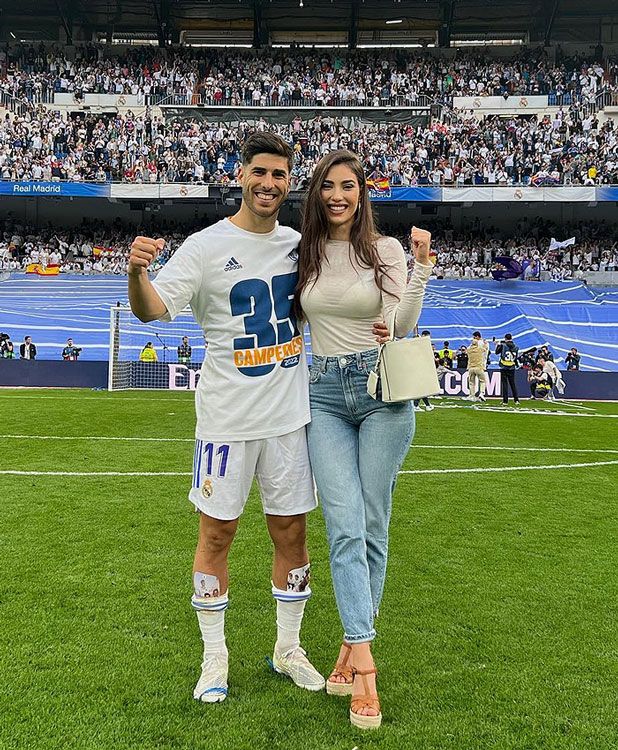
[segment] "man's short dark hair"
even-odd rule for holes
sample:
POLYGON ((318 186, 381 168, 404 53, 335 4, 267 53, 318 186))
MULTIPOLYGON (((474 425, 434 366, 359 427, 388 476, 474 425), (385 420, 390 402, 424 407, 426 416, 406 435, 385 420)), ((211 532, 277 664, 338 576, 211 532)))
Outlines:
POLYGON ((508 333, 504 337, 506 341, 511 341, 512 339, 512 334, 508 333))
POLYGON ((429 336, 431 335, 429 330, 424 330, 421 332, 421 336, 429 336))
POLYGON ((289 171, 292 171, 294 155, 291 146, 280 136, 271 132, 266 131, 253 133, 243 144, 241 154, 241 161, 243 165, 249 165, 256 155, 264 153, 279 156, 287 159, 289 171))
POLYGON ((481 333, 479 331, 475 331, 472 335, 473 335, 473 338, 482 338, 481 333))

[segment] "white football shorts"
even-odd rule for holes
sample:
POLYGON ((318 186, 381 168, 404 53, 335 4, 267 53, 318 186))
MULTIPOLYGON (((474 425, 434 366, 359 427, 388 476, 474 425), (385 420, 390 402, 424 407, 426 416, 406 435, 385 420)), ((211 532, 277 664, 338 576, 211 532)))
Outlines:
POLYGON ((258 481, 264 513, 272 515, 295 515, 305 513, 317 508, 317 500, 308 452, 305 427, 281 436, 250 441, 223 442, 196 439, 193 466, 193 480, 189 499, 199 511, 219 520, 233 520, 241 515, 249 495, 254 476, 258 481))

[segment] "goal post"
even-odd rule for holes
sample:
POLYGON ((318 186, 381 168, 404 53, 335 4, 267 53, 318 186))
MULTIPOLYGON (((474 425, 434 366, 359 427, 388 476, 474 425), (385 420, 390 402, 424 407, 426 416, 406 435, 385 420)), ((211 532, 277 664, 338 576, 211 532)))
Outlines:
POLYGON ((108 390, 149 389, 194 390, 207 348, 202 331, 195 322, 191 311, 187 309, 182 312, 171 322, 153 321, 145 324, 134 316, 129 307, 118 305, 110 308, 108 390), (183 356, 179 349, 185 336, 191 349, 190 357, 183 356))

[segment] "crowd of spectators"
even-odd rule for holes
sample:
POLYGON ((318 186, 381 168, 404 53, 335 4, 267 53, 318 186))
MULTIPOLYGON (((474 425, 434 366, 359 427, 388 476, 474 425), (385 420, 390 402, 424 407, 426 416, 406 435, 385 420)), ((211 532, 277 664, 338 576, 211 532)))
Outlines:
POLYGON ((152 47, 132 47, 115 56, 104 46, 86 45, 69 52, 51 47, 19 45, 0 50, 0 90, 34 104, 17 115, 7 114, 0 126, 0 180, 233 183, 237 175, 240 143, 255 129, 276 130, 294 146, 293 188, 303 189, 321 155, 336 148, 351 148, 363 158, 367 174, 392 186, 537 185, 618 183, 618 137, 611 121, 602 123, 586 104, 602 89, 618 90, 618 62, 566 58, 550 64, 544 50, 524 49, 511 60, 496 60, 465 52, 449 60, 402 51, 222 50, 187 48, 167 51, 152 47), (50 91, 71 92, 79 99, 86 92, 164 96, 170 94, 212 103, 274 106, 289 104, 414 104, 422 95, 445 100, 452 95, 524 95, 550 92, 565 105, 550 116, 486 117, 480 121, 470 113, 444 108, 442 116, 426 123, 375 121, 325 114, 283 125, 256 118, 233 124, 193 117, 165 121, 146 110, 109 114, 76 113, 68 117, 41 105, 50 91))
MULTIPOLYGON (((513 229, 503 231, 477 217, 470 221, 464 221, 460 228, 455 229, 449 220, 430 221, 423 225, 432 232, 432 246, 438 255, 433 274, 438 278, 458 280, 491 278, 491 272, 496 266, 496 258, 503 256, 511 257, 532 272, 524 277, 531 280, 548 279, 555 280, 584 279, 589 271, 618 271, 618 227, 612 223, 597 220, 556 223, 541 217, 525 218, 518 221, 513 229), (575 237, 575 245, 550 251, 551 237, 565 238, 575 237)), ((398 237, 409 255, 409 229, 404 226, 384 226, 384 232, 398 237)))
POLYGON ((604 67, 600 49, 594 57, 565 57, 558 48, 555 61, 550 61, 544 48, 524 48, 510 59, 492 59, 478 52, 459 50, 456 56, 411 52, 403 50, 334 50, 284 49, 240 50, 185 47, 164 49, 148 46, 123 48, 121 52, 104 45, 87 44, 67 50, 54 46, 17 44, 0 49, 0 88, 8 94, 34 103, 53 101, 53 93, 71 93, 78 100, 88 93, 138 96, 146 105, 166 98, 181 102, 240 106, 333 105, 377 106, 382 105, 415 106, 424 95, 432 100, 448 101, 452 96, 523 96, 541 94, 593 101, 602 87, 616 84, 617 70, 611 63, 604 67))
MULTIPOLYGON (((505 232, 477 218, 455 230, 449 220, 429 221, 422 224, 432 232, 432 241, 438 257, 433 275, 446 279, 477 279, 490 278, 498 256, 509 256, 554 280, 585 278, 588 271, 618 271, 618 227, 604 221, 583 221, 558 225, 541 218, 523 219, 511 230, 505 232), (575 246, 549 251, 550 239, 555 236, 576 238, 575 246)), ((34 229, 13 218, 0 221, 0 271, 25 271, 30 264, 58 266, 61 273, 96 274, 125 274, 129 246, 136 234, 156 235, 166 238, 166 247, 154 266, 155 270, 164 264, 190 232, 202 228, 202 224, 187 225, 161 221, 147 227, 128 226, 119 221, 109 224, 85 220, 80 227, 63 230, 53 227, 34 229)), ((410 259, 409 226, 384 224, 381 228, 384 234, 399 237, 410 259)), ((536 272, 530 279, 540 278, 536 272)))
POLYGON ((561 108, 553 117, 487 117, 482 120, 453 114, 448 121, 416 126, 410 123, 373 123, 321 114, 304 121, 298 116, 289 124, 267 123, 262 117, 250 124, 232 125, 195 118, 165 122, 162 118, 129 113, 106 116, 81 113, 67 119, 40 106, 36 110, 4 119, 0 126, 0 178, 15 181, 29 180, 120 181, 136 183, 179 182, 233 184, 238 173, 241 143, 256 129, 277 131, 293 145, 295 157, 292 179, 292 189, 304 189, 319 158, 335 148, 349 148, 360 155, 369 178, 389 181, 390 186, 543 185, 567 184, 588 185, 618 184, 618 133, 611 120, 601 124, 595 114, 580 120, 561 108))

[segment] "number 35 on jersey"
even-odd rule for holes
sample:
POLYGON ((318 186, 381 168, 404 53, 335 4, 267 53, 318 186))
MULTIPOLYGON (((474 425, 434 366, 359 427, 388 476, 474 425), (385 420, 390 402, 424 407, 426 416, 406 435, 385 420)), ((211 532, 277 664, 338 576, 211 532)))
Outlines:
POLYGON ((230 292, 230 307, 232 316, 242 316, 246 336, 234 338, 234 363, 242 374, 253 377, 266 375, 279 366, 286 368, 298 366, 304 340, 298 331, 296 319, 292 310, 292 303, 298 276, 297 272, 273 276, 270 285, 263 279, 244 279, 233 286, 230 292))

